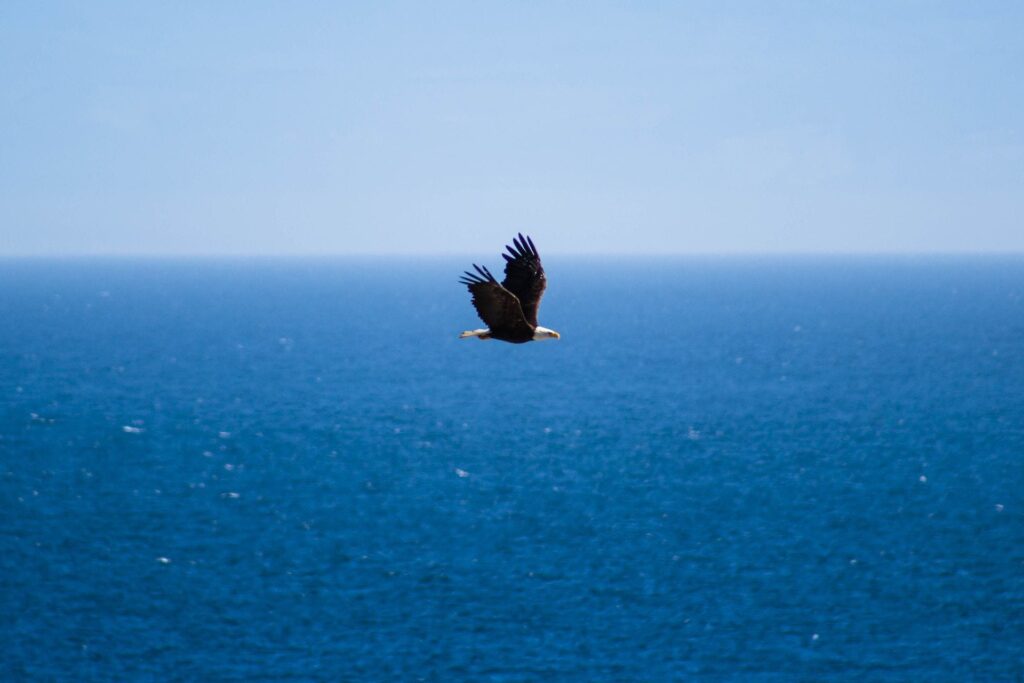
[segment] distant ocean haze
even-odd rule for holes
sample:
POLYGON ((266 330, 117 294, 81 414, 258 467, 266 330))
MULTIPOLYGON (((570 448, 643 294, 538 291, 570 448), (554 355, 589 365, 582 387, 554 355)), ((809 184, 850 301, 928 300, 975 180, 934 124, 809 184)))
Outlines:
POLYGON ((6 680, 124 680, 172 675, 190 679, 503 680, 1013 680, 1024 676, 1024 263, 1020 257, 727 257, 612 260, 550 257, 540 323, 563 334, 559 341, 514 345, 456 337, 480 324, 457 277, 468 264, 456 259, 172 260, 5 260, 0 271, 0 635, 0 674, 6 680))

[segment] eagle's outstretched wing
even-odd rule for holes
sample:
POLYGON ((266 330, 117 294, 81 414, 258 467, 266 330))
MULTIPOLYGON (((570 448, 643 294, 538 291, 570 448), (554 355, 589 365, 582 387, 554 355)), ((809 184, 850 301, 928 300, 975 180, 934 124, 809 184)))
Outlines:
POLYGON ((546 278, 539 255, 531 239, 520 234, 513 240, 514 246, 506 246, 510 254, 501 254, 506 261, 503 287, 518 298, 526 321, 535 328, 538 324, 537 317, 538 310, 546 285, 546 278))
POLYGON ((532 329, 525 317, 519 300, 514 294, 497 282, 488 269, 474 264, 477 275, 466 271, 460 282, 466 285, 473 296, 472 303, 481 319, 493 333, 517 333, 530 335, 532 329))

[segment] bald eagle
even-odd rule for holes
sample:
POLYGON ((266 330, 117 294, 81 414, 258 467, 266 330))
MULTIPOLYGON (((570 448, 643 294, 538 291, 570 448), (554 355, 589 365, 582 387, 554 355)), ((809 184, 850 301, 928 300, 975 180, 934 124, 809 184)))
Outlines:
POLYGON ((514 246, 505 245, 509 253, 502 255, 505 260, 505 278, 500 285, 488 269, 474 264, 475 274, 467 271, 459 281, 467 286, 473 297, 472 303, 480 317, 489 327, 463 332, 459 338, 495 339, 512 343, 524 343, 529 341, 560 338, 559 333, 537 324, 537 311, 546 286, 546 278, 539 255, 531 239, 520 234, 513 241, 514 246))

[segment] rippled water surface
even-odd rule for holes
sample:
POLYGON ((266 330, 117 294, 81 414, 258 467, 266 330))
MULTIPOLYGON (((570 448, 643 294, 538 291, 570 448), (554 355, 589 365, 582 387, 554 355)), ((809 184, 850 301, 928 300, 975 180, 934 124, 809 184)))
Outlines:
POLYGON ((518 346, 455 338, 478 324, 456 279, 465 264, 454 261, 6 261, 0 274, 0 673, 6 680, 434 680, 438 681, 901 680, 1015 680, 1024 675, 1024 261, 1017 259, 693 259, 608 262, 548 259, 550 284, 540 322, 561 332, 562 340, 518 346))

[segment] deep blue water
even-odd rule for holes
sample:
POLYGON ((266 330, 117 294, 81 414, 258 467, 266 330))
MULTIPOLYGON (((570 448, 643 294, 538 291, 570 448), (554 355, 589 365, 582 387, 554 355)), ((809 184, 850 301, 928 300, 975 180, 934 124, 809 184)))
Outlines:
POLYGON ((479 324, 457 279, 462 261, 5 261, 0 269, 0 676, 5 680, 431 680, 441 681, 900 680, 1020 680, 1024 673, 1024 258, 689 259, 610 262, 548 259, 550 283, 540 322, 561 332, 562 340, 519 346, 455 338, 479 324))

